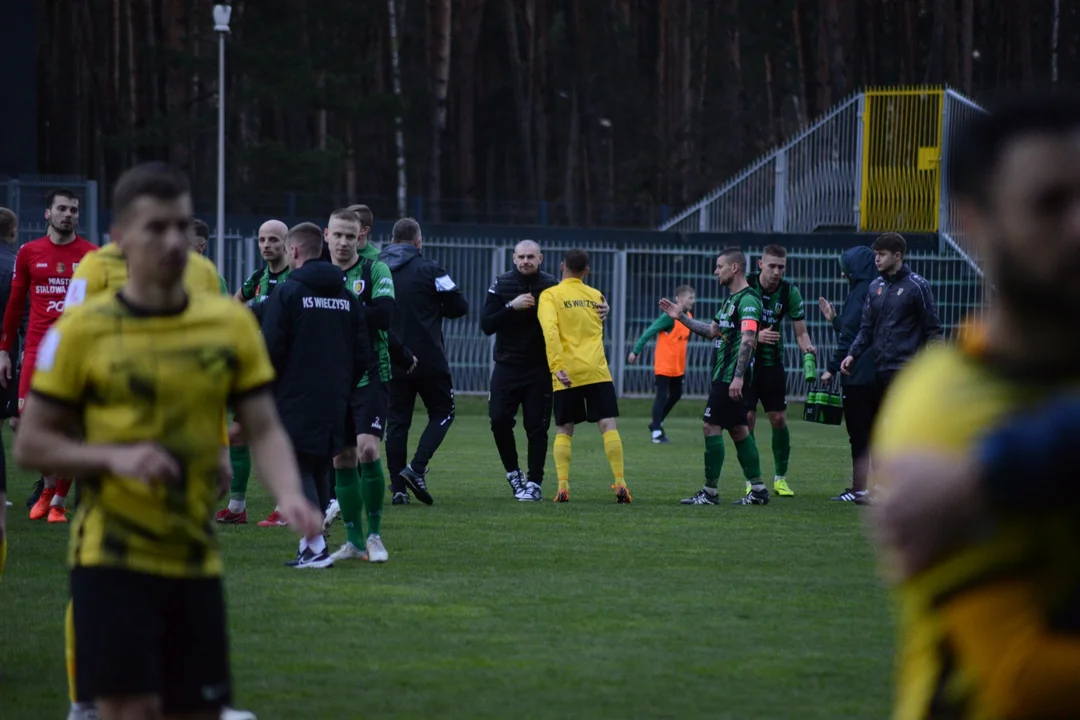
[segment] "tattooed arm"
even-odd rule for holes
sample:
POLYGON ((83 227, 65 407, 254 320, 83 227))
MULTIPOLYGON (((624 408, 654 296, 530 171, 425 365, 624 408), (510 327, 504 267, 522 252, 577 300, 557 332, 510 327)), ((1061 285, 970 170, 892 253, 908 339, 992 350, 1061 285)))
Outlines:
POLYGON ((714 321, 707 323, 703 321, 691 319, 684 311, 677 319, 689 329, 693 333, 707 339, 713 339, 719 335, 719 325, 714 321))
POLYGON ((659 305, 662 311, 666 313, 669 317, 682 323, 693 333, 707 339, 715 339, 719 334, 719 325, 714 321, 707 323, 703 321, 691 319, 681 307, 668 299, 665 298, 660 301, 659 305))
POLYGON ((749 366, 749 363, 755 352, 757 344, 757 332, 753 330, 747 330, 742 332, 742 337, 738 355, 734 378, 739 379, 743 378, 749 366))

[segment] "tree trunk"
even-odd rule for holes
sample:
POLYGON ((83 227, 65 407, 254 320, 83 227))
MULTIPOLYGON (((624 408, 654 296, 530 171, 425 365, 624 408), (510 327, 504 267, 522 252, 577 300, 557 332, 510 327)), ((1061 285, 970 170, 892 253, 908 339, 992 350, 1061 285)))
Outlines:
POLYGON ((945 30, 947 21, 946 14, 946 0, 934 0, 929 62, 926 71, 926 84, 945 84, 945 30))
POLYGON ((961 86, 965 94, 971 95, 973 87, 974 55, 974 16, 975 0, 962 0, 961 11, 961 41, 962 71, 961 86))
POLYGON ((357 159, 356 145, 353 124, 347 120, 344 124, 345 132, 346 157, 345 170, 345 190, 348 203, 352 204, 356 202, 358 197, 358 179, 359 175, 357 159))
POLYGON ((576 82, 570 91, 571 107, 569 115, 569 125, 567 149, 566 174, 564 184, 564 197, 566 220, 569 225, 574 225, 577 221, 577 215, 575 205, 577 197, 576 192, 577 187, 580 134, 578 91, 576 82))
MULTIPOLYGON (((1059 42, 1060 20, 1060 0, 1054 0, 1052 26, 1051 49, 1051 82, 1056 86, 1059 78, 1059 42)), ((971 2, 971 0, 965 0, 965 2, 971 2)))
MULTIPOLYGON (((519 138, 525 171, 525 194, 530 199, 536 198, 536 189, 534 185, 534 164, 532 129, 532 116, 533 112, 530 89, 530 69, 522 59, 519 36, 519 22, 515 6, 515 0, 504 0, 504 17, 506 22, 511 74, 513 78, 513 90, 518 123, 519 138)), ((531 16, 532 0, 526 0, 525 38, 530 41, 531 29, 528 21, 531 16)))
POLYGON ((721 0, 719 9, 723 33, 723 45, 721 50, 722 66, 722 78, 721 105, 730 119, 726 139, 728 150, 730 169, 734 169, 742 160, 742 147, 744 135, 743 96, 743 89, 741 67, 741 48, 738 21, 738 0, 721 0))
POLYGON ((549 33, 551 22, 548 0, 536 0, 538 6, 534 25, 537 31, 535 56, 533 62, 534 75, 532 96, 534 109, 536 146, 535 163, 534 199, 541 202, 546 202, 548 198, 548 171, 551 128, 549 118, 552 109, 548 77, 549 33))
POLYGON ((460 9, 454 18, 459 40, 458 65, 461 71, 459 79, 457 101, 458 119, 458 191, 465 202, 465 211, 469 222, 475 222, 476 200, 476 157, 475 134, 476 78, 477 68, 476 63, 477 51, 483 14, 484 0, 462 0, 460 9))
POLYGON ((768 143, 770 147, 776 147, 778 144, 778 138, 774 98, 774 81, 773 77, 772 66, 767 50, 764 54, 764 62, 765 84, 768 118, 767 122, 768 132, 768 143))
POLYGON ((1027 3, 1019 3, 1015 7, 1019 17, 1015 25, 1019 30, 1021 77, 1022 85, 1025 89, 1030 89, 1033 85, 1035 80, 1033 62, 1032 36, 1033 32, 1032 13, 1031 5, 1027 3))
MULTIPOLYGON (((847 84, 844 54, 844 47, 838 0, 821 0, 821 21, 824 25, 828 64, 828 70, 830 93, 829 107, 839 101, 847 92, 847 84)), ((827 108, 821 108, 822 112, 827 108)))
POLYGON ((799 7, 801 0, 795 0, 792 15, 794 46, 797 60, 798 78, 798 86, 795 96, 800 129, 806 127, 808 123, 808 103, 807 88, 808 84, 805 60, 805 54, 802 39, 802 28, 799 7))
POLYGON ((815 115, 823 113, 832 105, 833 94, 830 84, 831 77, 829 71, 829 41, 827 27, 824 17, 820 16, 818 20, 816 37, 817 41, 817 61, 815 65, 815 74, 817 89, 815 115))
MULTIPOLYGON (((134 14, 133 0, 125 0, 125 15, 124 20, 126 33, 127 51, 127 81, 128 99, 127 128, 129 133, 134 133, 137 123, 137 76, 133 14, 134 14)), ((133 165, 139 162, 139 153, 132 143, 128 144, 130 156, 129 164, 133 165)))
POLYGON ((442 137, 446 122, 448 86, 450 67, 452 9, 451 0, 428 0, 429 14, 428 20, 431 28, 431 40, 430 55, 432 108, 431 123, 431 154, 429 196, 432 222, 441 222, 441 189, 442 137))
POLYGON ((399 42, 396 0, 387 0, 388 6, 391 59, 391 67, 394 93, 397 103, 397 107, 395 115, 395 136, 397 179, 397 208, 399 218, 407 216, 407 184, 405 144, 401 111, 403 106, 399 54, 399 42))

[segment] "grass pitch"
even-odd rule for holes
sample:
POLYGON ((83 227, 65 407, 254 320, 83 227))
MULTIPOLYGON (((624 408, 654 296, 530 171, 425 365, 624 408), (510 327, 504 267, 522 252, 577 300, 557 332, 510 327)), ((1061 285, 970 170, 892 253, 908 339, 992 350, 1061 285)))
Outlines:
MULTIPOLYGON (((349 563, 330 570, 298 572, 281 566, 296 553, 291 532, 254 527, 273 505, 254 482, 247 526, 222 528, 236 706, 253 710, 261 720, 413 718, 704 718, 741 720, 886 717, 890 703, 893 633, 888 602, 875 576, 872 554, 863 538, 858 507, 827 501, 843 487, 851 469, 844 429, 809 425, 791 408, 792 458, 789 480, 798 497, 774 500, 768 507, 683 507, 677 502, 702 486, 701 401, 684 400, 665 425, 673 444, 655 447, 649 441, 646 401, 625 401, 620 422, 633 505, 616 506, 601 439, 593 426, 579 427, 574 442, 570 504, 554 505, 554 467, 549 458, 545 503, 518 503, 511 498, 480 400, 462 397, 457 420, 433 464, 429 482, 437 504, 385 508, 382 532, 391 559, 384 567, 349 563)), ((9 475, 9 559, 0 594, 0 719, 64 718, 66 711, 62 618, 66 597, 66 528, 28 521, 23 504, 33 477, 15 469, 9 475)), ((741 496, 743 481, 730 440, 720 494, 726 502, 741 496)), ((772 477, 769 428, 758 431, 764 473, 772 477)), ((345 535, 339 524, 329 540, 335 549, 345 535)))

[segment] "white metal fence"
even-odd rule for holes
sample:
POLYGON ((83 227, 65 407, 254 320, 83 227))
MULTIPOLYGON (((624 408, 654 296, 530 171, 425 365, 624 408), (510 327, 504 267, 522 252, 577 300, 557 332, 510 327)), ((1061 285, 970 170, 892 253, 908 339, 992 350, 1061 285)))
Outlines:
MULTIPOLYGON (((939 210, 939 235, 944 245, 969 260, 981 278, 982 259, 968 236, 956 203, 949 189, 947 180, 948 156, 943 152, 941 199, 939 210)), ((952 141, 966 122, 977 115, 987 112, 981 106, 951 90, 946 90, 943 114, 942 148, 950 148, 952 141)))
MULTIPOLYGON (((648 396, 653 392, 653 342, 634 366, 625 361, 640 333, 659 316, 658 301, 685 283, 696 289, 695 318, 711 318, 718 312, 724 293, 713 276, 715 249, 690 249, 684 246, 619 247, 611 244, 586 243, 592 260, 588 283, 602 291, 613 309, 605 327, 604 345, 617 390, 622 397, 648 396)), ((512 246, 502 239, 479 238, 467 239, 425 237, 424 254, 442 264, 462 289, 470 303, 467 316, 443 323, 447 350, 457 392, 487 393, 492 365, 492 340, 484 336, 479 327, 480 314, 493 277, 512 268, 512 246)), ((839 253, 816 251, 789 251, 788 276, 799 288, 806 304, 806 318, 812 339, 819 350, 818 363, 822 369, 836 348, 836 335, 820 314, 816 299, 824 296, 840 310, 848 287, 839 270, 839 253)), ((947 332, 954 332, 965 318, 982 306, 984 292, 981 279, 966 259, 957 256, 913 255, 908 259, 913 270, 927 278, 933 288, 941 318, 947 332)), ((711 343, 693 336, 689 345, 685 391, 689 396, 707 397, 713 357, 711 343)), ((239 239, 231 232, 225 274, 232 287, 258 266, 254 238, 239 239)), ((789 395, 805 397, 806 388, 801 359, 790 323, 783 324, 789 395)), ((544 245, 544 269, 557 275, 559 262, 568 245, 544 245)), ((761 248, 748 248, 751 268, 761 256, 761 248)), ((383 244, 388 238, 380 237, 375 240, 383 244)))
POLYGON ((684 232, 811 232, 822 226, 857 227, 861 165, 862 127, 861 119, 864 97, 861 93, 850 97, 797 136, 664 224, 660 229, 684 232))

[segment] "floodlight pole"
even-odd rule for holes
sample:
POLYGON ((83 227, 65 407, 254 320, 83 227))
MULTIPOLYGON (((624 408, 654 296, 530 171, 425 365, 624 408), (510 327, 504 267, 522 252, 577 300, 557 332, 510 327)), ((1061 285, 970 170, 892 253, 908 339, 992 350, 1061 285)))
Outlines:
POLYGON ((213 7, 214 30, 219 35, 218 111, 217 201, 216 210, 216 248, 215 257, 220 275, 225 276, 225 102, 225 37, 230 33, 229 24, 232 8, 227 4, 218 4, 213 7))

